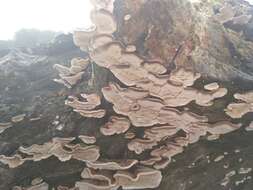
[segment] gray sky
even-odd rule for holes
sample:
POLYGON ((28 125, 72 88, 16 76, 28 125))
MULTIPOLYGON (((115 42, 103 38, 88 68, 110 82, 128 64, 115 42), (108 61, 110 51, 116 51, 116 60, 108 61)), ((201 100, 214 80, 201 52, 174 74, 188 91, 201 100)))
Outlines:
POLYGON ((62 31, 67 32, 72 31, 78 28, 82 28, 90 26, 89 13, 92 7, 88 0, 2 0, 0 3, 1 6, 0 17, 1 28, 0 33, 0 40, 4 40, 11 39, 16 31, 22 28, 34 28, 43 30, 47 30, 62 31))
MULTIPOLYGON (((4 40, 11 39, 16 31, 22 28, 34 28, 44 30, 52 30, 57 31, 70 32, 78 28, 84 28, 90 26, 89 13, 92 7, 88 0, 2 0, 0 4, 1 5, 0 18, 1 27, 0 36, 0 40, 4 40)), ((253 4, 253 0, 246 0, 249 2, 253 4)))

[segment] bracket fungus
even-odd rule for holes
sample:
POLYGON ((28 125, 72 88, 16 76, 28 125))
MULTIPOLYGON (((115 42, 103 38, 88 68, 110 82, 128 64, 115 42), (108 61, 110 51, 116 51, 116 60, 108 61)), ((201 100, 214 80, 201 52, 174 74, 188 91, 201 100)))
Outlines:
POLYGON ((70 160, 71 158, 85 162, 90 161, 92 162, 97 160, 100 156, 99 149, 99 147, 94 145, 81 146, 80 144, 70 144, 75 138, 70 137, 72 138, 53 138, 52 141, 45 143, 41 145, 35 144, 29 147, 20 147, 18 151, 19 152, 21 153, 23 157, 19 154, 18 153, 11 157, 7 157, 3 155, 0 155, 0 162, 4 163, 9 165, 9 167, 18 167, 18 166, 23 164, 26 160, 38 161, 49 158, 49 157, 53 156, 57 157, 60 161, 64 162, 70 160))
POLYGON ((65 104, 75 109, 74 110, 74 111, 85 117, 89 117, 100 118, 104 117, 106 112, 105 111, 104 109, 94 109, 101 104, 101 100, 99 96, 96 94, 81 94, 82 99, 84 99, 84 101, 78 100, 78 98, 73 96, 69 96, 67 100, 66 99, 65 104))
POLYGON ((219 84, 215 82, 214 83, 206 84, 204 87, 204 89, 211 91, 214 91, 219 89, 219 84))
POLYGON ((24 163, 26 159, 23 159, 20 155, 16 155, 8 157, 3 155, 0 155, 0 162, 4 163, 2 164, 7 164, 10 168, 14 168, 19 166, 23 164, 24 163))
MULTIPOLYGON (((61 77, 60 82, 72 87, 79 79, 90 61, 91 62, 110 71, 119 81, 110 82, 101 89, 104 99, 113 105, 112 115, 105 117, 105 110, 97 107, 101 105, 101 98, 96 94, 80 94, 80 97, 69 96, 65 103, 83 116, 88 117, 103 118, 105 124, 99 129, 102 134, 102 138, 110 139, 118 135, 116 139, 123 137, 127 147, 131 151, 131 159, 126 157, 119 159, 108 159, 105 154, 99 157, 99 146, 91 145, 82 147, 80 144, 62 143, 50 145, 50 151, 46 148, 40 150, 44 158, 55 154, 62 162, 72 158, 87 162, 81 175, 82 179, 74 185, 81 190, 115 190, 119 188, 126 189, 158 188, 162 178, 161 170, 167 167, 174 156, 183 152, 185 147, 200 140, 202 136, 209 135, 216 138, 240 128, 241 124, 234 124, 227 121, 215 122, 210 124, 206 116, 193 113, 187 104, 194 103, 200 106, 210 107, 216 100, 225 96, 229 91, 217 82, 207 84, 200 88, 197 83, 202 75, 189 65, 179 64, 179 59, 186 59, 179 54, 187 52, 187 59, 191 54, 191 47, 184 48, 181 53, 180 48, 172 48, 175 53, 175 68, 169 67, 161 57, 139 55, 139 46, 135 43, 127 40, 117 35, 122 26, 114 16, 113 6, 114 0, 92 0, 94 8, 90 16, 94 26, 86 30, 74 32, 74 43, 87 53, 89 57, 86 61, 85 68, 73 62, 70 68, 59 65, 55 66, 61 77), (65 150, 65 146, 69 151, 65 150), (143 158, 141 160, 135 158, 143 158)), ((235 117, 236 109, 241 108, 239 117, 252 110, 252 95, 235 94, 235 98, 244 102, 229 105, 226 112, 235 117)), ((222 24, 232 19, 236 22, 235 11, 231 5, 221 9, 220 13, 216 14, 215 19, 222 24)), ((96 144, 96 138, 88 134, 77 137, 85 144, 96 144)), ((124 12, 125 17, 120 20, 126 23, 135 20, 133 12, 124 12)), ((21 149, 24 153, 36 156, 37 152, 21 149)), ((183 42, 183 46, 187 46, 187 42, 183 42)), ((38 159, 42 158, 41 154, 38 159)))
POLYGON ((98 160, 95 162, 87 162, 87 166, 94 169, 107 170, 124 170, 129 169, 138 163, 138 161, 136 160, 132 160, 128 159, 130 160, 103 160, 105 161, 98 160))
POLYGON ((160 171, 142 166, 137 166, 137 167, 130 169, 132 170, 126 170, 128 169, 114 171, 110 170, 96 170, 88 168, 84 169, 81 175, 83 179, 82 181, 76 182, 76 187, 80 187, 80 190, 85 189, 92 189, 96 190, 100 189, 105 190, 115 190, 119 188, 120 187, 122 187, 122 189, 137 189, 154 188, 158 187, 161 181, 162 176, 160 171))
POLYGON ((104 135, 109 136, 111 135, 125 133, 130 127, 130 122, 127 118, 121 117, 112 116, 110 119, 110 121, 105 124, 105 125, 100 128, 101 133, 104 135))
POLYGON ((79 135, 78 138, 82 140, 81 141, 85 143, 86 144, 95 144, 96 142, 96 138, 93 136, 79 135))
POLYGON ((225 110, 226 114, 233 118, 240 118, 247 113, 252 112, 253 112, 253 91, 252 91, 242 94, 238 94, 240 93, 234 94, 234 98, 238 100, 240 100, 240 102, 236 103, 230 103, 225 110))
POLYGON ((54 81, 65 85, 68 88, 73 88, 71 87, 78 83, 77 82, 81 80, 82 76, 84 73, 89 64, 89 59, 75 58, 71 60, 71 67, 69 68, 65 66, 59 64, 55 64, 54 67, 59 73, 60 79, 54 79, 54 81))
POLYGON ((137 167, 134 171, 134 173, 130 171, 118 171, 114 176, 114 177, 119 185, 123 188, 121 189, 137 189, 154 188, 158 187, 161 181, 162 177, 161 172, 158 170, 153 169, 145 167, 141 166, 143 167, 137 167))
POLYGON ((139 139, 138 138, 131 140, 128 144, 128 149, 135 152, 136 154, 140 154, 146 150, 151 149, 158 144, 157 143, 157 142, 152 140, 146 139, 139 139))

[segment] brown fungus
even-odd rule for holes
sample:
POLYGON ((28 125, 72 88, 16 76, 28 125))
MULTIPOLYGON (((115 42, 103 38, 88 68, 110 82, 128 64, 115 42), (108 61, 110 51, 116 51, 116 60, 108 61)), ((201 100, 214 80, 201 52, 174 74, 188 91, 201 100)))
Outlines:
POLYGON ((121 189, 138 189, 153 188, 157 188, 159 185, 161 181, 162 177, 161 173, 159 170, 155 170, 150 168, 138 166, 134 171, 135 172, 125 170, 123 171, 119 171, 114 174, 114 177, 119 185, 123 188, 121 189))
POLYGON ((214 83, 206 84, 204 87, 204 89, 211 91, 214 91, 219 89, 219 84, 215 82, 214 83))
POLYGON ((96 33, 99 34, 111 34, 115 32, 117 28, 116 23, 114 19, 112 14, 108 11, 104 10, 93 10, 91 13, 91 20, 96 27, 96 33))
POLYGON ((49 158, 50 157, 54 155, 55 156, 62 162, 70 160, 71 158, 79 160, 86 162, 87 161, 96 161, 99 157, 100 156, 99 151, 99 147, 93 145, 87 146, 82 146, 79 144, 74 145, 68 144, 76 138, 53 138, 53 140, 44 144, 40 145, 35 144, 31 146, 26 148, 22 147, 18 148, 21 153, 29 155, 29 160, 38 161, 49 158))
POLYGON ((99 96, 96 94, 81 94, 81 97, 85 99, 87 101, 82 101, 78 100, 78 98, 73 96, 69 96, 67 100, 65 102, 66 105, 70 106, 75 109, 80 110, 90 110, 94 109, 101 104, 101 100, 99 96))
POLYGON ((130 122, 127 118, 121 117, 112 116, 110 119, 110 121, 105 124, 105 125, 100 128, 101 133, 104 135, 109 136, 111 135, 125 133, 130 127, 130 122))
POLYGON ((103 118, 105 116, 106 112, 104 109, 92 110, 82 110, 74 109, 75 112, 77 112, 84 117, 100 118, 103 118))
POLYGON ((73 96, 69 96, 67 100, 65 102, 66 105, 70 106, 75 109, 73 111, 77 112, 81 115, 85 117, 89 117, 100 118, 104 117, 106 112, 105 111, 104 109, 94 109, 101 104, 101 100, 99 96, 96 94, 81 94, 81 97, 85 99, 85 101, 82 101, 78 99, 79 98, 73 96))
POLYGON ((196 74, 191 71, 188 71, 183 68, 182 68, 175 70, 170 74, 169 79, 173 84, 180 85, 186 87, 188 86, 192 86, 197 79, 200 78, 201 75, 198 73, 196 73, 196 74))
POLYGON ((59 64, 55 64, 54 67, 59 73, 60 79, 54 79, 54 81, 65 85, 68 88, 70 88, 83 78, 82 77, 82 76, 84 73, 89 64, 89 59, 77 58, 73 58, 71 61, 71 67, 69 68, 65 66, 59 64))
POLYGON ((86 144, 92 144, 96 143, 96 138, 94 136, 80 135, 77 137, 83 142, 86 144))
POLYGON ((89 168, 84 168, 84 169, 81 174, 81 177, 84 179, 89 179, 103 181, 107 182, 109 186, 115 186, 115 183, 116 185, 114 178, 113 180, 113 175, 115 172, 111 170, 97 170, 89 168))
POLYGON ((15 168, 23 164, 26 160, 27 159, 23 159, 20 155, 16 155, 8 157, 3 155, 0 155, 0 162, 4 163, 2 164, 6 164, 10 167, 8 168, 15 168))
POLYGON ((107 160, 101 161, 103 160, 98 160, 95 162, 87 162, 87 166, 94 169, 109 170, 125 170, 130 168, 137 164, 138 162, 137 160, 133 160, 129 159, 130 160, 126 160, 122 159, 124 160, 107 160))
POLYGON ((128 148, 130 151, 134 151, 136 154, 140 154, 146 150, 151 149, 158 144, 157 143, 157 142, 153 140, 147 139, 137 139, 139 138, 131 140, 128 144, 128 148))
POLYGON ((115 185, 107 185, 109 184, 105 181, 99 180, 84 180, 86 179, 76 182, 75 187, 76 187, 80 190, 117 190, 119 187, 115 185))
POLYGON ((238 100, 243 101, 238 103, 233 103, 229 104, 225 110, 226 114, 233 118, 240 118, 247 113, 252 112, 253 112, 253 91, 252 91, 241 94, 234 94, 234 98, 238 100))
POLYGON ((213 124, 207 128, 207 131, 212 134, 215 135, 220 135, 229 133, 236 130, 240 128, 242 126, 239 124, 233 124, 229 122, 225 121, 224 122, 220 122, 213 124))

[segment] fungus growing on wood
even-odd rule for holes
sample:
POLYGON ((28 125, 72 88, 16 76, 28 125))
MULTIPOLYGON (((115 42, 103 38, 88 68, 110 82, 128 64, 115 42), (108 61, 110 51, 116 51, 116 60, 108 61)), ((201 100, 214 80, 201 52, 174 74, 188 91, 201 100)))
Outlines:
POLYGON ((162 177, 161 173, 159 170, 155 170, 150 168, 138 166, 138 167, 133 170, 129 171, 125 170, 121 171, 117 171, 115 175, 114 173, 114 177, 119 185, 123 188, 121 189, 138 189, 153 188, 157 188, 159 185, 161 181, 162 177))
POLYGON ((5 123, 0 123, 0 134, 6 130, 7 129, 11 127, 12 127, 12 123, 11 122, 7 122, 5 123))
POLYGON ((104 135, 109 136, 111 135, 125 133, 130 127, 130 122, 127 118, 121 117, 112 116, 110 119, 110 121, 105 124, 105 125, 100 128, 101 133, 104 135))
POLYGON ((70 154, 62 147, 74 140, 74 138, 53 138, 52 141, 45 143, 41 145, 35 144, 29 147, 23 148, 25 147, 20 147, 19 150, 22 153, 29 155, 32 160, 34 161, 38 161, 49 158, 50 156, 54 155, 63 161, 67 161, 67 160, 71 159, 71 154, 70 154))
POLYGON ((92 144, 96 143, 96 138, 94 136, 80 135, 77 137, 83 142, 86 144, 92 144))
POLYGON ((95 27, 92 27, 83 31, 74 31, 73 40, 76 46, 80 47, 81 50, 86 52, 88 49, 88 47, 90 43, 91 38, 95 35, 96 31, 95 27))
POLYGON ((214 83, 206 84, 204 87, 204 89, 211 91, 214 91, 219 89, 219 84, 215 82, 214 83))
POLYGON ((90 50, 94 50, 99 48, 109 43, 113 42, 113 40, 112 36, 104 34, 100 34, 102 35, 97 35, 94 37, 93 37, 91 42, 89 46, 89 48, 90 50))
POLYGON ((86 162, 87 161, 93 162, 97 160, 100 156, 99 151, 99 147, 98 147, 94 145, 86 146, 82 146, 79 144, 74 145, 70 144, 75 138, 53 138, 52 141, 45 143, 41 145, 35 144, 29 147, 23 148, 25 147, 20 147, 18 151, 25 155, 23 159, 19 154, 17 154, 12 157, 6 157, 2 155, 0 161, 7 164, 11 167, 16 167, 22 164, 27 160, 38 161, 49 158, 49 157, 54 156, 58 158, 62 162, 70 160, 71 158, 86 162), (25 156, 28 155, 27 157, 25 156))
MULTIPOLYGON (((71 157, 74 159, 86 162, 88 161, 91 162, 95 161, 100 157, 99 148, 99 147, 94 145, 88 146, 84 146, 84 147, 78 144, 72 147, 71 148, 72 150, 71 157)), ((70 148, 69 146, 67 147, 70 148)))
POLYGON ((170 76, 169 77, 170 82, 171 82, 176 85, 180 85, 185 87, 190 86, 192 86, 197 79, 201 77, 202 76, 198 73, 194 73, 193 71, 187 71, 187 70, 183 68, 178 68, 180 69, 177 69, 171 72, 170 76))
POLYGON ((98 160, 95 162, 87 162, 87 166, 94 169, 107 170, 124 170, 129 169, 138 163, 138 161, 137 160, 129 159, 127 160, 106 160, 100 161, 102 160, 98 160))
POLYGON ((226 114, 233 118, 240 118, 247 113, 252 112, 253 112, 253 91, 252 91, 242 94, 238 94, 240 93, 234 94, 234 98, 241 101, 242 102, 237 103, 233 103, 229 104, 225 110, 226 114))
POLYGON ((0 155, 0 162, 4 163, 2 164, 7 164, 10 168, 14 168, 19 166, 23 164, 26 160, 27 159, 23 159, 20 155, 16 155, 8 157, 3 155, 0 155))
POLYGON ((70 106, 75 109, 80 110, 90 110, 94 109, 101 104, 101 100, 99 96, 96 94, 81 94, 81 97, 85 99, 85 101, 81 101, 77 99, 79 98, 73 96, 69 96, 67 100, 65 102, 66 105, 70 106))
POLYGON ((115 171, 107 170, 97 170, 89 168, 84 168, 84 169, 81 174, 82 180, 78 182, 77 181, 75 186, 80 188, 80 190, 83 189, 91 189, 98 190, 96 189, 109 190, 118 189, 118 185, 117 185, 115 180, 113 177, 113 173, 114 175, 115 171))
POLYGON ((136 136, 134 132, 128 131, 125 135, 124 137, 127 139, 132 139, 136 136))
POLYGON ((147 166, 151 166, 155 164, 155 163, 160 161, 163 159, 160 157, 153 157, 149 158, 150 159, 140 161, 140 164, 147 166))
POLYGON ((161 169, 165 169, 169 164, 170 162, 171 164, 171 158, 164 158, 160 161, 157 161, 154 165, 153 167, 156 169, 161 170, 161 169))
POLYGON ((74 85, 79 81, 80 81, 84 72, 88 66, 89 64, 89 59, 75 58, 71 60, 71 67, 69 68, 65 66, 57 64, 54 65, 54 67, 59 73, 60 79, 54 79, 54 81, 65 85, 67 88, 71 88, 74 85))
POLYGON ((175 109, 171 108, 168 109, 164 103, 158 99, 150 98, 145 98, 145 92, 141 91, 140 92, 136 91, 134 95, 130 89, 125 89, 121 88, 117 85, 111 83, 108 87, 104 87, 102 90, 104 96, 107 101, 113 103, 113 107, 116 113, 128 116, 134 126, 139 127, 145 127, 152 126, 156 124, 164 124, 173 123, 174 126, 175 121, 179 121, 178 122, 181 127, 183 121, 186 127, 192 122, 205 122, 207 118, 200 117, 196 115, 187 113, 181 113, 175 109))
POLYGON ((158 74, 163 74, 167 72, 167 70, 163 65, 158 62, 145 62, 147 63, 143 63, 144 68, 149 72, 155 74, 160 75, 158 74))
POLYGON ((66 105, 70 106, 75 109, 73 111, 77 112, 81 115, 85 117, 89 117, 100 118, 104 117, 106 112, 105 111, 104 109, 94 109, 101 104, 101 100, 99 96, 96 94, 88 94, 90 95, 85 94, 81 94, 81 97, 85 99, 85 101, 82 101, 78 99, 79 98, 73 96, 69 96, 67 100, 65 102, 66 105))
POLYGON ((149 91, 149 94, 158 98, 162 99, 166 105, 174 107, 186 105, 192 101, 195 100, 197 104, 204 106, 208 106, 214 99, 222 97, 227 94, 227 89, 221 88, 214 92, 202 92, 196 89, 190 88, 184 88, 192 85, 196 79, 200 77, 199 73, 195 75, 195 74, 182 68, 177 70, 170 75, 170 83, 168 83, 169 78, 154 75, 154 73, 163 73, 167 71, 162 65, 158 63, 142 64, 144 60, 136 55, 132 53, 124 53, 123 48, 119 43, 113 42, 115 43, 110 43, 90 53, 91 59, 95 62, 100 66, 107 68, 123 83, 128 86, 132 86, 136 85, 144 90, 149 91))
POLYGON ((125 51, 131 53, 135 52, 136 50, 136 46, 134 45, 127 45, 125 51))
POLYGON ((220 122, 210 125, 207 129, 208 132, 214 135, 220 135, 224 134, 229 133, 240 128, 242 126, 239 124, 233 124, 229 122, 225 121, 224 122, 220 122))
POLYGON ((37 185, 43 182, 43 179, 39 177, 38 178, 34 178, 31 182, 31 185, 37 185))
POLYGON ((183 147, 173 143, 169 143, 166 145, 164 145, 151 151, 150 155, 154 157, 170 158, 178 154, 183 152, 183 147))
POLYGON ((75 45, 79 46, 81 50, 85 51, 95 49, 108 43, 112 41, 112 39, 110 35, 115 32, 117 28, 116 23, 110 11, 108 11, 104 9, 99 9, 101 10, 93 10, 91 13, 91 19, 95 27, 92 27, 86 30, 74 32, 74 41, 75 45))
POLYGON ((103 118, 105 116, 106 112, 104 109, 92 110, 78 110, 76 109, 73 111, 77 112, 84 117, 100 118, 103 118))
POLYGON ((161 140, 174 135, 181 129, 178 127, 168 125, 166 126, 156 126, 151 128, 145 129, 144 134, 144 138, 147 138, 153 140, 157 142, 161 141, 161 140))
POLYGON ((27 114, 21 114, 16 116, 15 116, 11 118, 11 120, 13 123, 17 123, 23 121, 26 115, 27 114))
MULTIPOLYGON (((102 89, 102 93, 107 101, 113 104, 113 108, 116 113, 124 116, 112 116, 109 122, 100 128, 101 133, 108 136, 116 134, 125 133, 129 128, 131 124, 135 127, 144 128, 144 134, 135 133, 131 131, 125 134, 125 138, 132 139, 128 143, 128 149, 138 154, 142 154, 145 150, 150 149, 150 157, 139 162, 136 160, 107 160, 105 157, 98 160, 99 150, 97 146, 92 146, 82 147, 80 144, 74 145, 70 143, 65 144, 57 149, 57 153, 51 153, 63 161, 72 158, 80 160, 85 160, 87 166, 82 173, 83 180, 75 184, 81 189, 102 189, 106 190, 119 188, 120 186, 124 189, 134 189, 157 188, 161 181, 162 176, 160 171, 140 166, 139 164, 150 166, 159 170, 165 168, 170 162, 172 157, 183 152, 185 146, 199 141, 200 137, 210 133, 217 136, 237 129, 241 126, 225 122, 221 122, 209 125, 206 117, 191 113, 190 109, 183 111, 178 111, 175 107, 184 106, 193 101, 200 106, 210 106, 215 99, 225 96, 228 89, 222 88, 216 83, 205 85, 203 90, 196 89, 194 85, 195 81, 200 78, 200 74, 182 67, 177 68, 171 71, 169 75, 166 67, 162 64, 165 60, 146 60, 144 57, 137 55, 136 47, 132 45, 126 46, 122 45, 132 43, 124 43, 115 40, 120 40, 117 35, 112 36, 117 30, 117 25, 110 8, 112 0, 94 0, 96 9, 91 14, 91 19, 95 26, 94 28, 88 31, 79 31, 74 34, 75 42, 81 49, 87 51, 88 55, 94 63, 111 71, 115 77, 121 81, 126 87, 122 88, 117 84, 111 83, 102 89), (93 157, 93 153, 98 156, 93 157), (89 155, 85 154, 89 151, 89 155)), ((101 103, 100 99, 89 95, 81 95, 84 100, 71 96, 65 103, 73 108, 77 112, 86 117, 94 117, 99 118, 105 116, 105 110, 101 109, 95 110, 101 103)), ((84 71, 76 64, 71 64, 71 69, 67 69, 63 67, 57 67, 64 74, 60 75, 63 81, 69 84, 65 77, 70 77, 75 73, 84 71)), ((225 21, 231 13, 232 6, 221 13, 220 18, 221 22, 225 21)), ((85 136, 78 136, 86 144, 95 143, 95 139, 85 136)))
POLYGON ((93 10, 91 13, 91 17, 90 15, 91 20, 96 27, 96 34, 111 34, 115 32, 117 28, 116 23, 112 15, 109 11, 104 10, 100 9, 102 10, 93 10))
POLYGON ((140 154, 146 150, 151 149, 158 144, 157 143, 157 142, 153 140, 147 139, 140 139, 139 138, 131 140, 128 144, 128 149, 135 152, 136 154, 140 154))
POLYGON ((115 185, 107 185, 109 184, 105 181, 99 180, 81 180, 83 181, 79 181, 75 183, 75 185, 78 189, 83 190, 117 190, 119 187, 115 185))

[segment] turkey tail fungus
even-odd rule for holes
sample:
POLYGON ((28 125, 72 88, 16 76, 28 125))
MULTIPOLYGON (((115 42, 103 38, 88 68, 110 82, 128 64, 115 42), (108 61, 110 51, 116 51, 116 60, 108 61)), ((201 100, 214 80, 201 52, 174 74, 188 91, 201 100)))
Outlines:
MULTIPOLYGON (((11 168, 18 169, 30 164, 42 164, 51 159, 59 164, 59 175, 63 175, 65 165, 79 168, 74 172, 69 169, 61 180, 54 184, 50 178, 59 177, 49 174, 42 176, 47 181, 23 188, 18 186, 13 188, 48 190, 48 182, 53 188, 68 189, 91 190, 143 189, 200 190, 221 189, 223 185, 227 189, 232 189, 232 176, 241 177, 238 172, 233 172, 231 177, 218 173, 231 166, 224 164, 215 169, 208 169, 212 159, 218 165, 222 160, 213 159, 217 156, 213 149, 224 150, 211 145, 221 142, 228 148, 249 145, 249 141, 239 142, 234 134, 244 135, 241 128, 246 127, 247 135, 252 131, 253 93, 252 89, 253 75, 253 49, 252 26, 253 7, 241 0, 208 1, 200 0, 91 0, 94 7, 90 15, 93 24, 89 29, 74 31, 73 41, 83 52, 85 58, 75 58, 71 60, 70 67, 58 64, 53 67, 59 74, 59 78, 53 80, 64 85, 69 89, 64 89, 61 104, 65 101, 64 116, 55 117, 53 122, 58 128, 49 123, 47 127, 52 137, 43 142, 16 143, 17 151, 7 151, 0 156, 0 162, 11 168), (81 82, 85 80, 83 76, 91 63, 93 67, 95 86, 86 86, 81 82), (211 172, 205 182, 210 180, 209 186, 199 181, 201 176, 207 176, 207 170, 211 172), (245 82, 247 89, 236 86, 237 80, 245 82), (227 144, 221 140, 230 137, 235 144, 227 144), (197 175, 192 172, 198 163, 201 167, 197 168, 202 173, 197 175), (218 182, 217 177, 224 178, 226 182, 218 182)), ((27 115, 22 115, 0 124, 0 134, 3 135, 10 130, 22 130, 18 126, 27 115)), ((244 162, 237 153, 231 151, 221 156, 231 164, 244 162), (237 154, 236 161, 227 159, 228 156, 237 154)), ((37 139, 41 133, 36 133, 37 139)))

